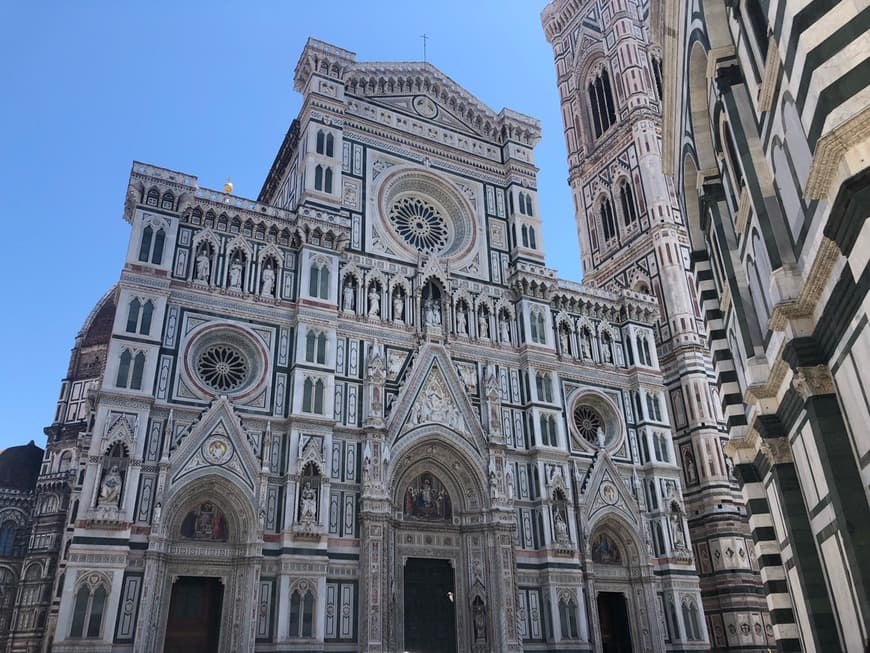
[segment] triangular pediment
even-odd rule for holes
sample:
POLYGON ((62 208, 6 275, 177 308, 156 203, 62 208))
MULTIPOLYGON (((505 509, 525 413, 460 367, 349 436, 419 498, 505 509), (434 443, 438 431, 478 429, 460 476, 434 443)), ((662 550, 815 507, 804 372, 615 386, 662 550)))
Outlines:
POLYGON ((638 524, 640 518, 637 502, 616 466, 606 451, 600 452, 585 488, 584 493, 586 497, 585 506, 587 521, 594 521, 600 512, 618 512, 631 523, 638 524))
POLYGON ((390 441, 395 441, 419 429, 426 427, 436 427, 452 431, 465 439, 478 451, 482 451, 486 440, 477 412, 465 393, 465 385, 459 377, 447 351, 439 344, 427 343, 420 351, 394 406, 387 425, 390 441))
POLYGON ((234 482, 243 486, 253 493, 254 487, 254 480, 258 471, 259 463, 251 447, 250 439, 233 408, 231 402, 225 397, 220 397, 213 402, 193 425, 171 457, 170 485, 178 485, 210 473, 216 473, 233 478, 234 482))
POLYGON ((484 136, 480 132, 465 120, 457 116, 446 106, 425 95, 407 95, 403 96, 380 96, 376 98, 368 98, 368 102, 382 107, 400 111, 410 116, 441 125, 450 129, 467 133, 476 136, 484 136))

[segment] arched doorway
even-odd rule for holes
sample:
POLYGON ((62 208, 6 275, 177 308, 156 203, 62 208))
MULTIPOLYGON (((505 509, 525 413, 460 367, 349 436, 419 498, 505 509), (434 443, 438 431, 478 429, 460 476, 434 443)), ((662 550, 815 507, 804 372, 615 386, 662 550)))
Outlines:
POLYGON ((143 600, 139 613, 153 616, 141 621, 137 641, 142 643, 143 649, 171 653, 226 653, 239 650, 253 650, 254 644, 246 618, 256 598, 256 582, 259 553, 262 549, 251 500, 237 484, 215 473, 195 479, 166 496, 166 508, 156 506, 154 518, 155 525, 146 559, 143 600))

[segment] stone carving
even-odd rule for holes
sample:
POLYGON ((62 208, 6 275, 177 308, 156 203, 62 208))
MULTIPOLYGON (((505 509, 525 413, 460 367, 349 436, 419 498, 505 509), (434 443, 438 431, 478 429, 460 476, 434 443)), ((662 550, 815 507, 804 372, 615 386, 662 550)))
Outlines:
POLYGON ((430 297, 424 301, 424 322, 426 326, 441 326, 441 310, 439 302, 430 297))
POLYGON ((792 386, 804 401, 815 395, 834 394, 834 383, 827 365, 818 365, 811 367, 799 367, 792 379, 792 386))
POLYGON ((476 642, 485 642, 487 638, 486 629, 487 620, 486 615, 486 610, 483 602, 480 597, 476 597, 473 604, 473 620, 474 637, 476 642))
POLYGON ((403 322, 404 304, 404 298, 401 293, 397 291, 393 297, 393 320, 396 322, 403 322))
POLYGON ((607 533, 600 533, 593 542, 591 548, 592 558, 596 563, 611 564, 622 564, 622 556, 620 550, 607 533))
POLYGON ((354 312, 354 297, 355 293, 353 284, 351 282, 347 282, 344 286, 343 291, 343 310, 347 312, 354 312))
POLYGON ((262 276, 261 289, 260 295, 264 297, 272 295, 274 291, 275 273, 270 263, 263 270, 262 276))
POLYGON ((457 428, 461 423, 461 417, 457 408, 451 400, 449 392, 445 386, 441 377, 432 380, 418 396, 411 415, 411 421, 414 425, 434 422, 442 424, 451 428, 457 428))
POLYGON ((369 290, 368 297, 368 316, 375 318, 380 316, 380 296, 376 286, 372 285, 369 290))
POLYGON ((487 317, 485 312, 481 311, 478 316, 478 334, 480 338, 489 338, 489 327, 487 317))
POLYGON ((241 291, 242 273, 242 265, 239 259, 235 258, 230 266, 229 275, 229 289, 241 291))
POLYGON ((555 541, 561 545, 566 545, 570 543, 570 539, 568 531, 568 526, 560 512, 556 512, 554 520, 555 541))
POLYGON ((208 283, 210 275, 210 269, 211 263, 208 254, 208 250, 204 247, 200 252, 196 259, 196 281, 204 283, 208 283))
POLYGON ((311 483, 306 481, 300 494, 300 521, 304 524, 311 524, 316 520, 317 512, 317 493, 315 489, 311 487, 311 483))
POLYGON ((501 342, 508 343, 510 342, 510 328, 508 320, 504 315, 499 321, 500 337, 501 342))
POLYGON ((465 308, 463 306, 457 309, 456 320, 456 328, 457 334, 462 335, 467 335, 467 317, 465 308))
POLYGON ((562 354, 570 354, 569 337, 568 333, 565 329, 559 328, 560 340, 560 348, 562 354))
POLYGON ((104 506, 117 507, 120 497, 122 486, 122 478, 119 469, 117 465, 113 465, 104 477, 100 487, 100 492, 99 505, 104 506))

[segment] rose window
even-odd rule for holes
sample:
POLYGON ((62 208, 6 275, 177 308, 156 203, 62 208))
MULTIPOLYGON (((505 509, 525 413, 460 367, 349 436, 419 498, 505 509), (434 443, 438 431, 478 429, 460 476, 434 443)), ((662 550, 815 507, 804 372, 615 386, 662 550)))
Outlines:
POLYGON ((396 231, 406 243, 421 252, 427 253, 440 252, 448 244, 449 232, 447 224, 445 220, 433 205, 419 198, 411 197, 404 197, 395 202, 390 211, 389 218, 396 231))
POLYGON ((215 390, 222 392, 232 391, 245 383, 249 373, 249 365, 246 357, 237 348, 224 344, 216 344, 204 350, 198 358, 196 367, 198 375, 209 386, 215 390))
POLYGON ((587 406, 580 405, 574 408, 574 422, 578 431, 584 439, 594 444, 598 442, 598 436, 599 430, 603 429, 603 423, 601 417, 593 410, 587 406))

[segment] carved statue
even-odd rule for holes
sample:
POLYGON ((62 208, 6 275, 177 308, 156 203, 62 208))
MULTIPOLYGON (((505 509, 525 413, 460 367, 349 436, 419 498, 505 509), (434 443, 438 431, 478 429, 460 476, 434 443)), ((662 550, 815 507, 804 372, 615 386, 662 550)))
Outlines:
POLYGON ((122 479, 117 465, 113 465, 109 471, 105 475, 100 488, 100 496, 99 505, 117 506, 119 501, 122 484, 122 479))
POLYGON ((465 309, 464 307, 457 310, 456 321, 456 330, 459 335, 467 335, 467 318, 465 309))
POLYGON ((346 311, 354 311, 354 288, 353 284, 348 282, 344 285, 343 292, 343 309, 346 311))
POLYGON ((500 339, 502 342, 509 343, 510 341, 510 330, 509 323, 506 317, 502 316, 499 322, 500 335, 500 339))
POLYGON ((489 329, 487 317, 485 313, 481 311, 478 318, 478 334, 480 338, 489 338, 489 329))
POLYGON ((275 278, 275 273, 270 264, 264 268, 262 275, 261 296, 270 296, 273 294, 275 278))
POLYGON ((473 611, 473 621, 475 641, 486 641, 486 612, 482 601, 478 600, 474 602, 473 611))
POLYGON ((554 521, 555 539, 558 544, 567 544, 570 540, 568 532, 568 527, 560 512, 557 511, 555 517, 554 521))
POLYGON ((599 426, 596 435, 596 439, 598 447, 603 448, 606 446, 606 436, 603 428, 599 426))
POLYGON ((210 258, 206 249, 204 248, 197 257, 196 262, 196 280, 201 282, 208 283, 210 274, 210 258))
POLYGON ((609 340, 602 339, 602 344, 601 348, 602 354, 602 358, 605 363, 610 364, 612 360, 611 344, 609 340))
POLYGON ((238 259, 234 259, 230 267, 229 276, 229 287, 234 290, 241 290, 242 265, 238 259))
POLYGON ((591 350, 588 333, 584 332, 581 337, 582 357, 585 359, 591 359, 591 350))
POLYGON ((317 493, 311 486, 310 482, 306 481, 301 493, 301 521, 308 523, 315 521, 317 512, 317 493))
POLYGON ((570 355, 570 351, 569 338, 568 332, 564 329, 559 328, 560 338, 560 346, 562 354, 570 355))
POLYGON ((429 297, 424 302, 424 321, 426 326, 440 326, 441 322, 441 312, 439 303, 433 298, 429 297))
POLYGON ((403 322, 404 303, 404 299, 402 295, 398 292, 393 295, 393 317, 394 321, 399 322, 403 322))
POLYGON ((369 308, 368 313, 368 317, 380 317, 380 297, 377 289, 375 286, 371 286, 368 295, 369 308))

